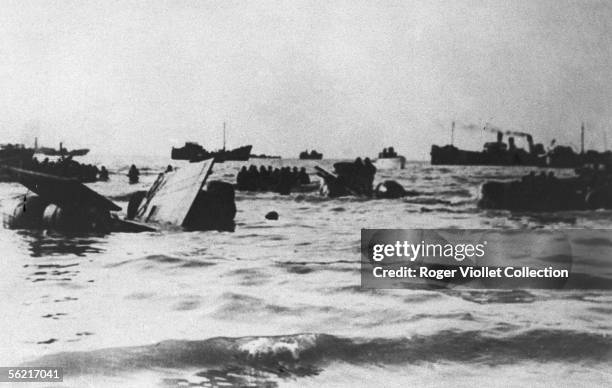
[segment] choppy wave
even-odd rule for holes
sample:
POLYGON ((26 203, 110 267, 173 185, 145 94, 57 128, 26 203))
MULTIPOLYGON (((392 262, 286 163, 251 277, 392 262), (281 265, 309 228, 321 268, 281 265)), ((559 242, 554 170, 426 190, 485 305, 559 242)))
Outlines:
POLYGON ((495 335, 486 334, 481 331, 444 330, 430 335, 417 335, 405 338, 347 338, 324 334, 308 333, 282 336, 229 338, 221 337, 198 341, 186 341, 170 340, 146 346, 112 348, 81 352, 66 352, 48 355, 33 361, 27 365, 52 365, 64 368, 67 375, 108 374, 158 368, 179 369, 199 368, 206 372, 227 370, 247 374, 258 372, 270 373, 280 377, 293 377, 317 374, 333 363, 390 365, 417 364, 432 362, 456 362, 489 365, 510 364, 519 361, 549 362, 554 361, 592 363, 609 363, 612 359, 612 338, 604 335, 578 331, 537 329, 515 333, 499 332, 495 335))

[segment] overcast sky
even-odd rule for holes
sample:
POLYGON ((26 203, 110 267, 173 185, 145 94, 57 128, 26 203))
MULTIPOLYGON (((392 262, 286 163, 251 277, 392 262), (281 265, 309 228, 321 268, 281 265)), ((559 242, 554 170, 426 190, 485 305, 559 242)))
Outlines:
POLYGON ((112 150, 117 153, 168 154, 170 145, 193 139, 211 148, 221 147, 223 121, 228 124, 228 146, 254 144, 254 152, 295 157, 302 149, 315 148, 330 157, 374 156, 383 146, 392 145, 410 159, 427 159, 431 144, 448 144, 450 122, 457 119, 456 145, 477 150, 492 135, 459 127, 490 121, 501 128, 533 132, 536 141, 578 144, 581 120, 587 124, 587 147, 603 148, 606 130, 612 148, 612 2, 547 0, 511 1, 284 1, 22 1, 0 0, 0 142, 17 141, 32 143, 36 134, 46 146, 63 140, 68 146, 112 150))

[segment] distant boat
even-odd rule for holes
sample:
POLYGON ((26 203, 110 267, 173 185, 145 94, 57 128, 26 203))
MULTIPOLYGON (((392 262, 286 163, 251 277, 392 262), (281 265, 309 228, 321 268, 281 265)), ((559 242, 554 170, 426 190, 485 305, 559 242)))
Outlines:
POLYGON ((250 158, 267 159, 281 159, 281 156, 274 156, 263 154, 258 154, 260 155, 255 154, 251 154, 250 157, 250 158))
POLYGON ((208 151, 199 144, 195 142, 186 142, 184 146, 179 148, 172 147, 171 154, 171 158, 175 160, 188 160, 194 162, 201 161, 207 159, 214 158, 216 162, 233 161, 248 161, 251 154, 252 145, 247 145, 230 150, 226 150, 225 143, 225 124, 224 122, 223 131, 223 147, 221 150, 213 151, 208 151))
POLYGON ((320 160, 323 158, 323 154, 311 149, 310 154, 307 150, 302 152, 299 155, 299 159, 306 160, 320 160))
POLYGON ((392 169, 405 169, 406 158, 396 153, 393 147, 383 149, 378 158, 374 161, 374 165, 379 169, 383 170, 392 169))
POLYGON ((186 142, 184 146, 179 148, 172 147, 171 158, 175 160, 188 160, 193 162, 207 159, 214 158, 216 162, 233 161, 248 161, 251 153, 252 147, 251 145, 243 146, 235 149, 229 150, 208 151, 197 143, 191 142, 186 142))
POLYGON ((49 156, 83 156, 87 154, 90 150, 85 148, 81 149, 67 150, 69 149, 64 148, 62 143, 59 144, 59 149, 55 149, 50 147, 39 147, 35 145, 36 154, 37 153, 43 154, 49 156))

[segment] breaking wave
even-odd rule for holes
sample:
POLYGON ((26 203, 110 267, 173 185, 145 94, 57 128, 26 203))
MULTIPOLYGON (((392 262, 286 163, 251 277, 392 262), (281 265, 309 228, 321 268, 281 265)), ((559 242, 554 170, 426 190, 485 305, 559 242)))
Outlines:
POLYGON ((492 366, 528 360, 539 362, 561 361, 600 362, 612 362, 612 338, 606 335, 566 330, 549 330, 541 329, 519 332, 508 336, 505 329, 491 336, 479 331, 444 330, 431 335, 418 335, 407 338, 389 338, 355 339, 323 334, 307 333, 283 336, 230 338, 220 337, 198 341, 167 340, 153 345, 103 349, 84 352, 67 352, 48 355, 28 363, 28 365, 53 365, 65 368, 66 375, 100 374, 111 374, 155 368, 183 369, 188 368, 203 368, 207 370, 225 369, 273 373, 281 377, 317 374, 331 364, 337 362, 386 365, 419 364, 430 362, 456 362, 482 364, 492 366))

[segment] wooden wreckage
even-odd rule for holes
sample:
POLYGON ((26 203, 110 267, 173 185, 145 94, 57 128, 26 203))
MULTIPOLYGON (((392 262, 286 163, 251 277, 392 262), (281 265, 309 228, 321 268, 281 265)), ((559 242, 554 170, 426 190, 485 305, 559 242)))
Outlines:
POLYGON ((2 167, 33 194, 27 193, 11 214, 5 218, 5 226, 16 229, 48 229, 73 232, 138 232, 180 228, 190 230, 233 230, 236 211, 233 187, 228 183, 217 181, 206 182, 215 160, 211 159, 199 162, 187 164, 173 171, 160 174, 148 191, 139 191, 132 195, 129 201, 126 218, 121 218, 117 213, 122 209, 118 205, 76 180, 7 166, 2 167))

